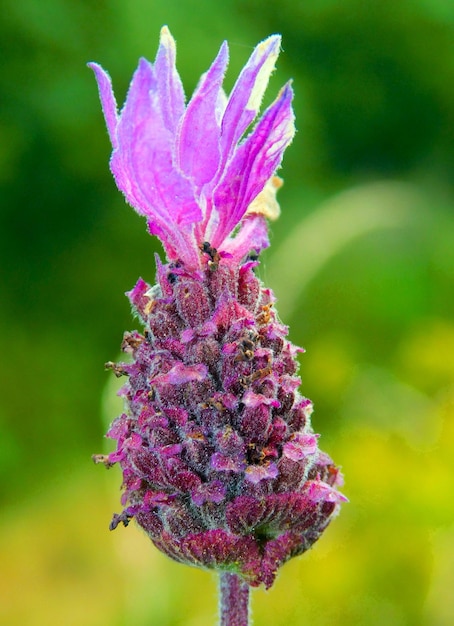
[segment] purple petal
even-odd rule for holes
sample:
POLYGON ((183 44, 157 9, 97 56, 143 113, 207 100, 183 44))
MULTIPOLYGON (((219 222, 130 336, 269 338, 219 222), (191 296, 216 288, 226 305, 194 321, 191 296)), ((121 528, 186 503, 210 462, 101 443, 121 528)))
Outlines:
POLYGON ((211 456, 210 465, 212 469, 219 471, 232 471, 236 473, 241 472, 244 468, 244 463, 238 458, 233 457, 216 452, 211 456))
POLYGON ((139 449, 142 445, 142 437, 137 433, 133 432, 129 438, 125 439, 123 446, 124 449, 132 449, 130 450, 139 449))
POLYGON ((165 127, 174 134, 178 123, 184 112, 185 108, 185 101, 183 88, 180 77, 176 69, 176 49, 175 42, 167 27, 165 25, 161 30, 160 44, 154 65, 157 83, 157 87, 163 120, 165 127))
POLYGON ((250 215, 245 218, 242 223, 239 231, 234 238, 227 239, 223 247, 224 251, 229 253, 239 262, 249 253, 253 250, 258 253, 269 246, 268 229, 266 219, 261 215, 250 215))
POLYGON ((246 480, 254 484, 258 484, 261 480, 268 479, 273 479, 277 477, 279 472, 277 467, 275 463, 270 463, 263 465, 251 465, 246 468, 245 474, 246 480))
POLYGON ((280 36, 274 35, 261 42, 255 49, 236 82, 230 96, 222 122, 222 134, 221 143, 223 155, 223 163, 226 163, 233 149, 257 114, 263 95, 268 83, 269 77, 273 70, 278 56, 281 40, 280 36))
POLYGON ((244 394, 242 400, 246 407, 256 407, 261 405, 270 406, 277 408, 280 406, 280 402, 274 398, 269 398, 261 394, 257 394, 251 390, 247 390, 244 394))
POLYGON ((143 509, 148 510, 156 506, 167 505, 173 500, 175 499, 175 495, 170 495, 164 492, 154 492, 149 490, 145 492, 143 499, 143 509))
POLYGON ((149 295, 146 294, 150 291, 150 286, 140 277, 135 285, 131 291, 126 292, 126 296, 127 296, 131 304, 140 316, 145 320, 146 314, 146 308, 150 303, 151 299, 149 295))
POLYGON ((172 162, 173 140, 172 134, 164 127, 157 94, 157 84, 154 70, 150 63, 142 59, 132 81, 127 98, 118 126, 118 150, 114 151, 111 166, 119 186, 138 212, 170 230, 169 221, 182 226, 201 220, 201 210, 194 199, 190 183, 176 170, 172 162))
POLYGON ((167 458, 175 456, 179 456, 182 450, 182 444, 167 444, 169 445, 161 446, 159 449, 159 453, 162 459, 163 458, 167 458))
POLYGON ((127 417, 124 413, 122 415, 113 421, 106 435, 107 437, 118 440, 124 440, 129 431, 129 427, 127 417))
POLYGON ((291 85, 287 84, 274 102, 267 110, 245 142, 239 147, 227 168, 222 180, 214 192, 214 203, 219 213, 219 223, 210 243, 217 248, 230 233, 241 219, 250 204, 263 188, 281 162, 284 150, 291 141, 294 134, 294 119, 291 106, 292 94, 291 85))
POLYGON ((202 364, 190 365, 185 365, 179 362, 174 366, 165 374, 160 374, 149 381, 153 384, 160 383, 167 384, 178 385, 194 381, 200 381, 206 378, 208 371, 206 365, 202 364))
POLYGON ((220 120, 222 113, 219 109, 222 84, 228 61, 228 47, 224 41, 216 58, 211 66, 201 79, 187 107, 178 136, 177 158, 179 167, 188 177, 192 179, 199 190, 204 183, 212 179, 217 169, 219 161, 220 120))
POLYGON ((190 328, 186 328, 181 334, 181 342, 185 344, 185 343, 189 343, 195 336, 195 334, 194 329, 190 328))
POLYGON ((325 502, 332 502, 334 503, 347 502, 348 498, 327 484, 320 481, 308 481, 306 484, 306 489, 305 493, 311 502, 317 503, 322 501, 325 502))
POLYGON ((149 219, 150 231, 160 237, 169 255, 177 258, 181 258, 193 265, 198 263, 199 254, 191 233, 188 229, 181 228, 201 219, 201 211, 194 199, 190 183, 174 167, 172 161, 173 138, 170 132, 164 128, 156 91, 157 83, 153 68, 146 60, 142 59, 132 81, 126 102, 117 126, 115 149, 111 161, 111 168, 118 187, 125 195, 128 201, 137 211, 149 219))
POLYGON ((111 80, 108 74, 104 71, 102 67, 95 63, 89 63, 88 65, 94 72, 98 85, 100 100, 110 139, 113 147, 116 148, 117 146, 116 130, 118 121, 118 109, 115 97, 113 92, 111 80))
POLYGON ((317 449, 317 443, 318 435, 311 434, 295 433, 292 437, 283 447, 283 455, 294 461, 298 461, 311 454, 315 453, 317 449))

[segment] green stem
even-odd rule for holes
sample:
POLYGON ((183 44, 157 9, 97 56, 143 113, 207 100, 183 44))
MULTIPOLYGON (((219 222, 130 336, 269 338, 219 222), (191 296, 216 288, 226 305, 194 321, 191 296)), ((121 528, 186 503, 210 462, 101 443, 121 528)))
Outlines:
POLYGON ((249 586, 243 582, 241 578, 235 574, 224 572, 220 574, 220 626, 249 626, 249 586))

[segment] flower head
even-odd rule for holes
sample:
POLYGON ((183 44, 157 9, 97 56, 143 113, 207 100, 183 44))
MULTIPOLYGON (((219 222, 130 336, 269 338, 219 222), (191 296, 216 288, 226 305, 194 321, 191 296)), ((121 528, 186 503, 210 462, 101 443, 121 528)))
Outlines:
POLYGON ((152 287, 141 279, 127 295, 145 330, 126 333, 121 347, 131 360, 108 367, 129 379, 120 391, 127 409, 112 424, 107 436, 117 441, 116 450, 105 457, 95 457, 108 467, 119 462, 123 472, 123 513, 114 515, 111 528, 135 518, 157 547, 179 562, 238 573, 249 585, 271 586, 280 564, 310 548, 337 512, 344 497, 338 490, 342 477, 328 455, 320 451, 310 423, 312 402, 300 395, 296 356, 299 351, 287 338, 288 330, 275 313, 273 293, 263 286, 253 271, 259 262, 247 255, 253 249, 257 254, 267 243, 265 219, 277 211, 274 193, 280 182, 273 176, 294 133, 290 85, 286 85, 246 138, 242 138, 257 114, 260 102, 278 53, 280 38, 274 35, 257 46, 227 99, 221 86, 227 62, 227 45, 223 46, 186 106, 175 64, 175 44, 165 27, 154 66, 142 59, 133 78, 125 106, 119 115, 107 73, 94 64, 107 126, 113 146, 111 166, 116 182, 134 208, 147 218, 150 232, 161 237, 169 261, 164 265, 157 258, 157 284, 152 287))
POLYGON ((202 77, 190 101, 186 105, 182 85, 175 64, 175 43, 166 26, 162 28, 159 50, 153 64, 142 58, 132 80, 124 107, 118 111, 109 76, 98 64, 90 64, 96 75, 103 109, 113 149, 111 166, 117 185, 131 205, 147 219, 150 232, 160 237, 170 261, 181 260, 187 267, 200 268, 200 245, 207 241, 221 253, 229 253, 239 260, 252 246, 258 252, 267 245, 266 229, 263 214, 267 210, 257 202, 247 215, 248 209, 272 178, 294 133, 291 87, 288 83, 258 121, 253 131, 243 139, 244 135, 256 117, 265 90, 279 52, 280 36, 274 35, 257 45, 228 98, 223 91, 222 84, 228 61, 228 45, 224 43, 212 65, 202 77), (231 234, 241 222, 241 228, 234 238, 231 234))

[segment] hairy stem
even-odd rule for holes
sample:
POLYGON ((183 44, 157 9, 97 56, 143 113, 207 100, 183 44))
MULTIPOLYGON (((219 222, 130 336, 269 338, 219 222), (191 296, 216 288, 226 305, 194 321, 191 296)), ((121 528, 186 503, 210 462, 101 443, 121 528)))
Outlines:
POLYGON ((248 626, 249 622, 249 586, 241 580, 241 578, 235 574, 224 572, 220 574, 220 626, 248 626))

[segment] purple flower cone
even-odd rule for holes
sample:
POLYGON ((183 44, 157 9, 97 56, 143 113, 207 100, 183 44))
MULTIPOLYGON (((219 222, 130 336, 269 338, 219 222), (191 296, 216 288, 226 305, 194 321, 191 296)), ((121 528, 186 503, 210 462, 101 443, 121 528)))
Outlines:
POLYGON ((126 333, 121 347, 130 357, 127 363, 109 364, 117 375, 126 375, 128 380, 119 393, 125 398, 125 412, 112 423, 108 435, 118 442, 115 452, 95 458, 109 466, 119 462, 123 473, 123 512, 112 517, 111 529, 134 518, 160 550, 179 562, 236 573, 249 585, 271 587, 279 567, 290 558, 309 549, 336 514, 345 498, 337 489, 342 477, 328 455, 320 451, 310 423, 312 403, 298 393, 297 352, 303 352, 287 339, 288 329, 277 318, 272 291, 264 288, 254 273, 259 252, 268 245, 266 219, 279 213, 274 194, 280 183, 274 174, 294 133, 291 86, 285 86, 248 135, 243 136, 257 115, 261 99, 279 51, 280 38, 274 35, 257 46, 227 99, 221 86, 229 54, 225 43, 187 105, 175 64, 175 44, 165 26, 154 65, 142 59, 133 78, 124 108, 119 115, 108 75, 97 65, 91 64, 97 77, 103 109, 113 147, 111 169, 128 202, 147 219, 150 232, 161 238, 167 257, 166 265, 157 260, 157 284, 151 287, 141 279, 127 295, 145 330, 126 333))

